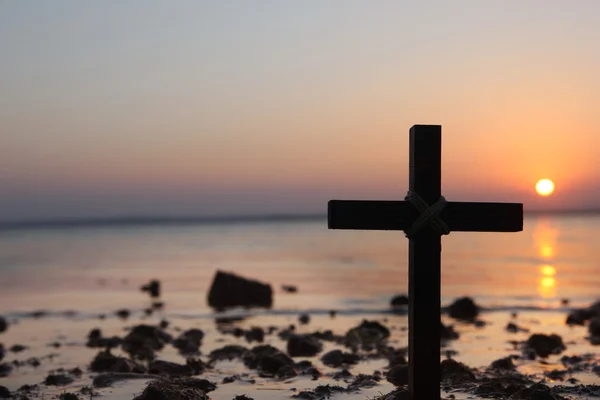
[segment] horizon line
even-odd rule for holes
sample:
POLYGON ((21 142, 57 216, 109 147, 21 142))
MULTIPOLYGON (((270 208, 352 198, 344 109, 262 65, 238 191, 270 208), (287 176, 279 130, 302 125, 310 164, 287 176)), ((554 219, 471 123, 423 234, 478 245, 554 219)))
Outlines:
MULTIPOLYGON (((275 213, 271 214, 240 214, 172 216, 164 215, 142 215, 62 218, 44 218, 28 220, 0 221, 0 231, 36 229, 68 229, 73 228, 143 226, 187 226, 213 224, 224 224, 270 222, 303 222, 321 220, 327 220, 327 213, 275 213)), ((600 214, 600 208, 592 209, 552 209, 524 210, 524 216, 561 215, 570 216, 596 214, 600 214)))

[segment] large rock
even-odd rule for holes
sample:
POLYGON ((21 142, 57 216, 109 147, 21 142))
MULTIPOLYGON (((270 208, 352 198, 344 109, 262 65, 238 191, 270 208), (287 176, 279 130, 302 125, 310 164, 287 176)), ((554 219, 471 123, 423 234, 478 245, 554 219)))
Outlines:
POLYGON ((248 307, 261 307, 270 308, 273 302, 271 286, 257 281, 244 278, 231 273, 221 271, 217 271, 211 286, 208 296, 208 303, 210 307, 217 309, 222 309, 239 306, 248 307))

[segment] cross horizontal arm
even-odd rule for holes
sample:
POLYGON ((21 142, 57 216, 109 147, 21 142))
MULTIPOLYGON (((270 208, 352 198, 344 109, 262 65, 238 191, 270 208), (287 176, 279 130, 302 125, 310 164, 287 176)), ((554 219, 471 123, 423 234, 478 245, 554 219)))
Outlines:
MULTIPOLYGON (((387 201, 331 200, 328 204, 328 229, 386 230, 403 230, 409 228, 418 215, 417 210, 409 203, 405 201, 387 201)), ((465 202, 449 202, 439 216, 447 225, 451 231, 498 232, 517 232, 523 230, 523 205, 519 203, 487 203, 465 202)))

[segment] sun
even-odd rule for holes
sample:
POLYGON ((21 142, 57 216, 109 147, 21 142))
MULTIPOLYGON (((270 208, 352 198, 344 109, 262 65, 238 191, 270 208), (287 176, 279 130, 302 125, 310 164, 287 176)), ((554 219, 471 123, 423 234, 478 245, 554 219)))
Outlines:
POLYGON ((550 179, 540 179, 536 184, 535 188, 537 193, 542 196, 547 196, 553 193, 555 185, 554 184, 550 179))

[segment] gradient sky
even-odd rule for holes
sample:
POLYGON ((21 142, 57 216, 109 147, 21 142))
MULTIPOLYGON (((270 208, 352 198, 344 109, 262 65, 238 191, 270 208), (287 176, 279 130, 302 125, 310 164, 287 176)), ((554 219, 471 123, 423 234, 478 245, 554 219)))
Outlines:
POLYGON ((600 1, 505 0, 409 1, 146 1, 52 1, 14 0, 0 3, 0 220, 135 215, 201 215, 296 212, 326 212, 326 201, 332 198, 400 199, 408 188, 408 129, 415 124, 443 124, 443 192, 449 200, 520 201, 527 209, 593 207, 600 203, 600 24, 600 1), (555 195, 542 199, 533 192, 536 180, 546 177, 556 181, 555 195))

